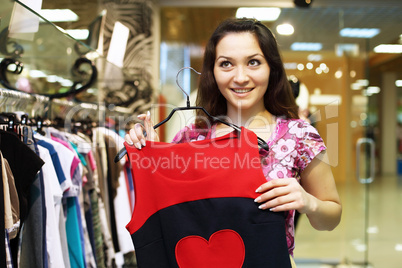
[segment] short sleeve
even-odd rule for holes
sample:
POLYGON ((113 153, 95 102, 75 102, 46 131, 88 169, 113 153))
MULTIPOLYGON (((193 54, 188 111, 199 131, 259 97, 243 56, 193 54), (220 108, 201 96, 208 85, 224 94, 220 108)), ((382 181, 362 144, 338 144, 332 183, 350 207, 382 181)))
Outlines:
POLYGON ((297 151, 298 151, 298 157, 296 162, 297 168, 298 166, 300 172, 304 170, 311 161, 319 154, 326 149, 326 147, 322 138, 314 127, 307 122, 301 120, 297 120, 295 125, 289 128, 298 128, 299 135, 297 135, 298 140, 299 139, 297 151))

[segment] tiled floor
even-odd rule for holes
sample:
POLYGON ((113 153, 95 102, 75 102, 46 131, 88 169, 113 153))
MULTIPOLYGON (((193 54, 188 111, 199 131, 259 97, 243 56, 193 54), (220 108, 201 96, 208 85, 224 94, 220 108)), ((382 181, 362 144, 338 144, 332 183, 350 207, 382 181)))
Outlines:
POLYGON ((295 259, 298 268, 320 268, 335 267, 339 268, 354 267, 395 268, 402 268, 402 178, 395 176, 376 177, 372 184, 366 185, 359 184, 355 179, 350 179, 337 187, 342 199, 343 207, 342 222, 333 232, 320 232, 315 230, 309 225, 307 217, 302 216, 296 230, 296 240, 295 259), (367 235, 365 238, 365 230, 367 230, 367 235), (364 241, 368 240, 368 246, 364 241))

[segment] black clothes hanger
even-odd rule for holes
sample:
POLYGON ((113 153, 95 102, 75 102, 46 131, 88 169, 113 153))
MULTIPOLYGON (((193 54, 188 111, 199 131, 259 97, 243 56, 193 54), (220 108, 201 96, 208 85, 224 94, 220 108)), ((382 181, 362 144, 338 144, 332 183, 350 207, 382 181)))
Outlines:
MULTIPOLYGON (((162 121, 154 126, 152 127, 155 129, 167 122, 173 115, 176 111, 191 110, 202 110, 209 118, 213 119, 213 121, 221 123, 233 128, 234 129, 239 132, 241 132, 241 128, 234 124, 228 122, 218 117, 212 115, 202 107, 196 106, 191 106, 190 103, 189 95, 183 89, 178 82, 178 77, 181 72, 185 69, 190 69, 197 73, 197 74, 201 74, 195 70, 191 67, 185 67, 181 69, 180 69, 176 77, 176 82, 178 86, 186 96, 186 107, 178 107, 174 108, 166 118, 162 121)), ((126 148, 122 148, 115 157, 114 161, 115 163, 119 162, 121 158, 123 158, 126 153, 127 153, 126 148)), ((267 144, 264 140, 259 137, 257 137, 259 146, 266 151, 270 150, 267 144)))
POLYGON ((28 116, 27 114, 23 114, 20 119, 19 119, 17 115, 13 113, 0 113, 0 129, 9 132, 16 134, 17 137, 25 144, 29 144, 28 139, 28 131, 27 126, 29 126, 28 120, 28 116), (6 128, 2 128, 1 126, 6 126, 6 128))
POLYGON ((47 135, 45 134, 47 133, 43 130, 43 126, 45 125, 43 121, 42 117, 38 116, 36 119, 36 132, 42 135, 43 136, 47 135))
POLYGON ((7 127, 3 130, 10 132, 14 132, 16 133, 18 122, 17 122, 15 114, 11 113, 4 112, 0 113, 0 125, 7 127))

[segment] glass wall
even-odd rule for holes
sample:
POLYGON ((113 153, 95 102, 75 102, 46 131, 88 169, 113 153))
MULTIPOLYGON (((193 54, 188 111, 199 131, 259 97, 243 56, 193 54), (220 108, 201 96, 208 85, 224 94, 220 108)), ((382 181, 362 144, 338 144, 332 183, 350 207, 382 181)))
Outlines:
MULTIPOLYGON (((346 267, 397 267, 402 259, 402 238, 395 223, 401 220, 401 210, 394 204, 401 190, 397 177, 397 165, 401 148, 401 89, 396 86, 396 80, 402 79, 401 53, 379 53, 379 45, 392 44, 396 47, 400 44, 402 3, 395 1, 352 1, 346 2, 317 1, 307 8, 298 8, 284 0, 279 17, 275 21, 264 22, 273 32, 278 40, 289 79, 297 79, 300 83, 300 94, 297 101, 326 142, 330 158, 329 163, 332 168, 344 206, 342 221, 336 230, 331 232, 317 232, 309 224, 307 218, 302 216, 296 228, 296 245, 295 256, 298 267, 333 267, 328 265, 351 265, 346 267), (295 31, 292 35, 280 35, 278 26, 290 23, 295 31), (398 123, 393 132, 388 129, 398 123), (393 170, 386 165, 393 162, 393 170)), ((170 73, 172 79, 164 77, 161 86, 161 94, 167 96, 176 90, 182 96, 173 78, 177 73, 170 69, 190 66, 200 71, 204 46, 215 26, 223 19, 234 16, 240 4, 227 7, 216 7, 210 2, 202 4, 187 4, 183 1, 168 1, 161 6, 161 59, 170 57, 173 50, 181 55, 174 61, 161 63, 161 75, 170 73)), ((190 74, 185 82, 195 99, 198 75, 190 74)), ((173 105, 183 104, 184 98, 179 97, 172 100, 173 105)), ((179 127, 172 127, 167 139, 173 136, 179 127)))

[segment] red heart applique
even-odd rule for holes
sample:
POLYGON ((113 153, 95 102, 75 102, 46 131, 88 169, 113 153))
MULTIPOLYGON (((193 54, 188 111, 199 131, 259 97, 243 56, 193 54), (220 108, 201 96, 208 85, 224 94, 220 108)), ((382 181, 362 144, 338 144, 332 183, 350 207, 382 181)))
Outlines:
POLYGON ((243 264, 245 255, 245 248, 244 243, 240 235, 232 230, 226 229, 215 232, 211 235, 209 241, 199 236, 188 236, 181 239, 176 245, 175 251, 177 263, 180 268, 241 268, 243 264))

